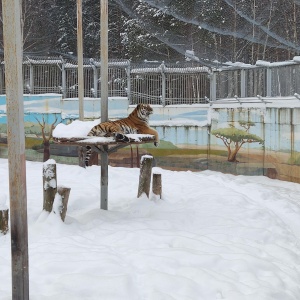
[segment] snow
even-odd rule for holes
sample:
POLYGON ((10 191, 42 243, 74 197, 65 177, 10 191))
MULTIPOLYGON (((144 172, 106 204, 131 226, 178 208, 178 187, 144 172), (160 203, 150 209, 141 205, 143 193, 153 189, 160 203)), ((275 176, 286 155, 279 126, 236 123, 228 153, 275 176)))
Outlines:
POLYGON ((73 137, 82 138, 86 138, 90 130, 96 125, 100 123, 99 119, 92 121, 87 121, 83 122, 83 121, 76 120, 71 123, 67 125, 61 123, 57 125, 53 132, 53 137, 56 138, 75 138, 73 137))
POLYGON ((43 163, 44 167, 44 168, 48 168, 48 165, 56 164, 56 161, 53 159, 48 159, 47 161, 43 163))
POLYGON ((294 62, 293 60, 288 61, 274 62, 270 62, 261 60, 257 60, 256 62, 256 66, 263 67, 278 67, 292 65, 296 63, 297 59, 296 57, 294 62))
POLYGON ((60 194, 56 193, 53 204, 53 213, 58 215, 62 212, 63 206, 62 198, 60 194))
MULTIPOLYGON (((104 144, 107 143, 111 143, 115 141, 115 137, 97 137, 93 136, 91 137, 87 135, 92 128, 100 122, 99 120, 89 121, 83 121, 77 120, 67 125, 61 123, 57 125, 53 132, 53 138, 65 138, 69 139, 74 138, 80 138, 84 139, 76 142, 86 144, 88 139, 88 144, 95 144, 100 143, 104 144)), ((145 134, 126 134, 126 136, 136 141, 141 141, 141 138, 153 138, 153 135, 145 134)))
POLYGON ((152 161, 153 157, 152 155, 143 155, 142 157, 141 155, 140 163, 143 164, 144 160, 149 159, 151 159, 152 161))
POLYGON ((258 95, 257 97, 251 97, 241 98, 237 97, 231 98, 225 98, 210 102, 210 105, 214 108, 240 108, 238 107, 248 108, 296 108, 300 107, 299 95, 297 93, 293 96, 275 97, 262 97, 258 95))
POLYGON ((0 210, 4 210, 8 209, 7 204, 6 206, 7 199, 7 195, 5 194, 0 194, 0 210))
MULTIPOLYGON (((66 219, 63 224, 58 213, 60 202, 57 198, 53 213, 42 212, 42 175, 43 163, 26 162, 27 179, 30 300, 63 300, 67 299, 146 300, 226 299, 235 300, 300 300, 300 205, 299 201, 300 185, 262 177, 233 176, 211 171, 197 172, 177 172, 156 168, 152 171, 162 173, 162 201, 150 193, 150 200, 144 195, 137 200, 139 168, 109 168, 108 211, 100 210, 100 167, 95 166, 84 169, 77 166, 57 164, 58 184, 71 188, 66 219)), ((11 270, 10 233, 0 236, 0 300, 11 300, 11 270)), ((0 158, 1 194, 8 193, 8 161, 0 158)))
POLYGON ((51 159, 50 159, 43 163, 43 175, 45 178, 44 187, 43 185, 44 190, 46 190, 50 187, 55 189, 57 186, 57 184, 55 176, 55 170, 56 164, 55 160, 51 159))

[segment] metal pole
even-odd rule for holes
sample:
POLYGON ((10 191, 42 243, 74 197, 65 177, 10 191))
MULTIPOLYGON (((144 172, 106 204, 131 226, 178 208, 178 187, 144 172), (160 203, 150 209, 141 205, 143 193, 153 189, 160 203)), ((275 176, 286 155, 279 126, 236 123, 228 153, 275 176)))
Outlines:
POLYGON ((131 104, 132 104, 131 91, 131 78, 130 63, 129 64, 126 68, 127 82, 127 91, 128 103, 131 104))
POLYGON ((241 69, 241 98, 247 97, 246 96, 246 73, 245 69, 241 69))
POLYGON ((166 81, 165 66, 164 62, 162 62, 161 67, 162 83, 162 93, 161 102, 162 106, 165 106, 166 94, 166 81))
POLYGON ((83 104, 84 98, 84 86, 83 65, 83 47, 82 26, 82 0, 77 0, 77 47, 78 67, 78 90, 79 110, 79 120, 84 120, 84 102, 83 104))
POLYGON ((210 78, 210 100, 212 101, 216 101, 216 72, 212 71, 210 78))
POLYGON ((108 120, 108 0, 101 0, 101 50, 100 48, 101 54, 101 122, 104 122, 108 120))
POLYGON ((62 77, 62 93, 64 100, 67 96, 66 83, 66 74, 65 63, 63 59, 62 60, 62 67, 61 71, 62 77))
POLYGON ((266 96, 271 97, 272 95, 272 70, 271 68, 267 68, 267 76, 266 91, 266 96))
MULTIPOLYGON (((101 23, 100 21, 101 29, 101 35, 100 33, 101 40, 100 44, 101 46, 100 52, 101 50, 101 122, 104 122, 108 120, 108 0, 101 0, 101 23)), ((107 210, 108 206, 108 150, 106 146, 101 154, 101 203, 100 205, 101 209, 107 210)))
POLYGON ((94 98, 97 98, 98 92, 98 74, 97 67, 96 67, 93 59, 90 59, 90 63, 92 67, 93 71, 93 94, 94 98))
POLYGON ((8 148, 9 185, 10 201, 10 219, 11 243, 12 265, 12 300, 20 299, 25 300, 29 299, 28 251, 27 203, 26 180, 25 147, 24 120, 22 65, 22 46, 21 23, 21 7, 22 1, 18 0, 3 0, 2 4, 4 47, 4 53, 6 74, 5 78, 6 88, 7 120, 8 148))
POLYGON ((30 94, 34 94, 34 71, 32 63, 30 63, 30 84, 29 82, 30 88, 30 94))

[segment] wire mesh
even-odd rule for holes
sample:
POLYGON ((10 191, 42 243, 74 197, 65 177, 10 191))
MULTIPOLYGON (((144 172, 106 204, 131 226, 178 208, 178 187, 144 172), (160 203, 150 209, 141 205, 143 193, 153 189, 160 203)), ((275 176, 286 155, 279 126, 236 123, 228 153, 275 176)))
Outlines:
MULTIPOLYGON (((227 0, 163 0, 159 1, 155 0, 114 0, 118 5, 129 17, 134 24, 162 43, 182 56, 187 56, 191 59, 209 66, 217 65, 229 61, 237 61, 254 64, 258 60, 278 61, 290 59, 300 51, 300 35, 299 26, 300 4, 299 0, 260 1, 256 0, 247 1, 227 0)), ((139 40, 145 44, 149 41, 146 35, 140 35, 139 40)), ((173 59, 177 59, 174 52, 173 59)), ((164 52, 161 46, 160 51, 164 52)))
MULTIPOLYGON (((168 63, 155 61, 136 64, 131 63, 127 60, 113 60, 109 62, 108 84, 110 97, 128 97, 131 104, 144 103, 162 105, 207 103, 207 98, 214 100, 237 97, 275 96, 290 96, 300 92, 300 70, 299 57, 295 57, 293 61, 274 63, 261 62, 256 65, 248 65, 244 64, 238 65, 232 64, 222 68, 210 68, 194 62, 168 63)), ((78 98, 77 61, 58 58, 36 58, 27 57, 23 63, 23 81, 24 93, 30 94, 53 93, 60 93, 65 98, 78 98)), ((101 64, 98 60, 86 59, 84 63, 84 97, 101 98, 101 80, 100 76, 101 64)), ((5 63, 0 59, 0 93, 5 94, 5 63)))

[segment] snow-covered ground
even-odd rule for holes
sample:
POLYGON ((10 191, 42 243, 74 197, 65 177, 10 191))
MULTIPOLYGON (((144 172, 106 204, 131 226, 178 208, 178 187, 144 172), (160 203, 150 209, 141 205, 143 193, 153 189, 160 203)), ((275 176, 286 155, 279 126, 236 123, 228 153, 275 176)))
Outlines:
MULTIPOLYGON (((89 299, 100 300, 208 300, 219 299, 242 300, 279 300, 300 299, 300 185, 261 177, 233 176, 210 171, 196 173, 168 171, 156 168, 162 174, 163 196, 162 201, 151 195, 149 200, 144 196, 137 199, 139 169, 109 168, 109 211, 100 210, 100 168, 95 166, 84 169, 77 166, 57 165, 58 175, 58 184, 71 187, 67 216, 64 224, 57 214, 42 212, 42 163, 27 162, 27 194, 28 202, 30 300, 82 300, 89 299)), ((11 299, 10 235, 0 235, 0 300, 11 299)), ((2 206, 10 204, 4 195, 8 193, 8 161, 0 158, 0 185, 2 206)))

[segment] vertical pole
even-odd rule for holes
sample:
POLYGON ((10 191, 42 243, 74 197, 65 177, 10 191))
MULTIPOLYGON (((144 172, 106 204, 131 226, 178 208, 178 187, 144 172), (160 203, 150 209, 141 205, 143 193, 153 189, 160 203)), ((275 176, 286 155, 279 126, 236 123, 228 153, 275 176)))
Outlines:
POLYGON ((267 68, 267 80, 266 95, 267 97, 271 97, 272 95, 272 70, 271 68, 267 68))
POLYGON ((3 73, 2 75, 3 69, 3 67, 1 65, 1 59, 0 62, 0 94, 4 93, 3 86, 3 82, 2 84, 3 78, 3 73))
POLYGON ((93 71, 93 87, 94 91, 93 94, 94 98, 97 98, 98 92, 98 74, 97 67, 96 67, 93 59, 90 59, 90 63, 92 67, 93 71))
POLYGON ((103 146, 103 152, 101 152, 101 197, 100 208, 104 210, 107 210, 108 208, 108 146, 103 146))
POLYGON ((18 0, 2 0, 3 31, 4 37, 4 54, 6 73, 5 81, 6 87, 7 121, 8 147, 9 186, 10 198, 11 240, 12 270, 12 300, 20 299, 25 300, 29 299, 28 248, 27 200, 26 181, 25 146, 24 119, 22 65, 22 46, 21 23, 21 7, 22 1, 18 0))
POLYGON ((77 0, 77 48, 78 68, 78 90, 79 110, 79 120, 83 121, 84 119, 84 102, 83 104, 84 98, 84 86, 83 65, 83 48, 82 27, 82 0, 77 0))
MULTIPOLYGON (((108 120, 108 0, 101 0, 101 23, 100 21, 101 29, 101 35, 100 33, 101 40, 100 44, 101 46, 100 52, 101 50, 101 122, 104 122, 108 120)), ((107 210, 108 204, 108 147, 104 145, 103 150, 105 150, 101 152, 101 202, 100 206, 101 208, 107 210)))
POLYGON ((130 63, 129 64, 126 68, 127 82, 127 91, 128 103, 131 104, 132 104, 131 93, 131 78, 130 63))
POLYGON ((63 58, 61 57, 60 56, 62 63, 61 73, 62 81, 62 94, 63 98, 66 98, 67 97, 66 86, 66 77, 65 62, 63 58))
POLYGON ((212 101, 216 101, 216 72, 212 71, 210 78, 210 100, 212 101))
POLYGON ((245 98, 246 96, 246 73, 245 69, 241 69, 241 96, 240 94, 241 98, 245 98))
POLYGON ((104 122, 108 120, 108 0, 101 0, 101 50, 100 48, 101 54, 101 122, 104 122))
POLYGON ((162 96, 161 101, 162 106, 165 106, 166 94, 166 81, 165 66, 164 62, 162 62, 161 67, 162 83, 162 96))
POLYGON ((30 63, 30 84, 29 82, 30 88, 30 94, 34 94, 34 71, 32 63, 30 63))

